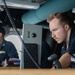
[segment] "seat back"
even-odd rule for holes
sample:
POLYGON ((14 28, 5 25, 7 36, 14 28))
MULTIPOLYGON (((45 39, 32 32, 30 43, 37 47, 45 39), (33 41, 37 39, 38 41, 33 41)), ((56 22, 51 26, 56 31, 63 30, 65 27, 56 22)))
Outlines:
POLYGON ((59 58, 61 56, 61 52, 62 44, 59 44, 52 38, 51 33, 52 32, 48 31, 46 37, 46 41, 51 48, 52 49, 52 53, 54 53, 58 55, 59 58))
POLYGON ((56 43, 57 44, 55 40, 52 38, 51 33, 52 32, 48 31, 46 37, 46 41, 53 51, 53 53, 56 47, 56 43))

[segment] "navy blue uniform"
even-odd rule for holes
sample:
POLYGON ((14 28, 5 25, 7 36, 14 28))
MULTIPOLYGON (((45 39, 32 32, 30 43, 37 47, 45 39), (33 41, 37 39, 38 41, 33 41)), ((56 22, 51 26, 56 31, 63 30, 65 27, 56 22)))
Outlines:
POLYGON ((19 58, 18 55, 17 51, 14 45, 12 45, 14 44, 8 41, 4 40, 3 43, 0 44, 0 61, 4 61, 5 59, 14 58, 19 58))
POLYGON ((66 51, 66 44, 64 43, 62 47, 61 54, 63 54, 67 52, 69 52, 70 53, 72 57, 71 58, 71 63, 70 67, 75 68, 75 29, 72 29, 70 36, 69 45, 68 49, 66 51))

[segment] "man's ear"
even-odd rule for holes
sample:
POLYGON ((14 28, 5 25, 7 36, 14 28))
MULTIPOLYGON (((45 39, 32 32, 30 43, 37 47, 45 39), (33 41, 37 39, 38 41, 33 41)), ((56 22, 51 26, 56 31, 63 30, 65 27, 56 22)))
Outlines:
POLYGON ((68 24, 67 24, 64 26, 66 31, 68 31, 70 28, 68 24))

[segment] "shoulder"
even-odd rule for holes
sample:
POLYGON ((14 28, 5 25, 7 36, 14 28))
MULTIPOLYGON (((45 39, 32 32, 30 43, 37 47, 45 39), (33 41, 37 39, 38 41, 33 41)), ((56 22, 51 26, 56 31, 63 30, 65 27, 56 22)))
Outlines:
POLYGON ((14 45, 12 42, 8 41, 5 40, 5 44, 8 45, 14 45))

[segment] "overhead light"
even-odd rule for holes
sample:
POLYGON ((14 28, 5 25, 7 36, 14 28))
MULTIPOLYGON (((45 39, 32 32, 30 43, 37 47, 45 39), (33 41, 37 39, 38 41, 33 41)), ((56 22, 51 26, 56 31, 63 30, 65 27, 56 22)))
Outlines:
MULTIPOLYGON (((19 0, 5 0, 8 7, 8 8, 12 8, 23 9, 38 9, 40 5, 39 3, 35 3, 27 1, 19 0)), ((2 7, 4 5, 3 1, 1 1, 0 4, 2 7)))

